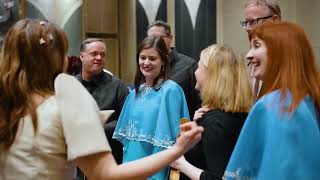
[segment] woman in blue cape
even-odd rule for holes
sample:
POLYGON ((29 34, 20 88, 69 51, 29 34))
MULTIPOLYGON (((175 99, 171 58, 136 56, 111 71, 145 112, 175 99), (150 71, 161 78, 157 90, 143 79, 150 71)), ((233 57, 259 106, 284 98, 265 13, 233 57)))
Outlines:
POLYGON ((248 60, 252 63, 254 69, 253 74, 254 77, 263 80, 264 84, 260 97, 250 113, 244 125, 224 175, 224 179, 261 179, 266 180, 275 179, 279 180, 284 179, 319 179, 320 159, 319 153, 320 149, 319 112, 320 99, 319 72, 316 66, 315 59, 310 42, 309 42, 303 29, 299 26, 295 24, 287 22, 264 22, 257 26, 249 35, 251 48, 247 55, 248 60))
MULTIPOLYGON (((181 118, 189 118, 188 108, 183 91, 180 86, 171 80, 168 80, 169 65, 168 62, 168 55, 164 40, 159 36, 152 36, 143 40, 139 46, 136 59, 137 70, 134 82, 135 90, 131 91, 127 98, 118 121, 113 137, 121 142, 124 147, 123 158, 123 162, 127 162, 142 158, 163 150, 171 146, 175 142, 176 138, 180 131, 179 127, 181 118)), ((166 179, 168 175, 168 168, 166 168, 149 178, 161 180, 166 179)))

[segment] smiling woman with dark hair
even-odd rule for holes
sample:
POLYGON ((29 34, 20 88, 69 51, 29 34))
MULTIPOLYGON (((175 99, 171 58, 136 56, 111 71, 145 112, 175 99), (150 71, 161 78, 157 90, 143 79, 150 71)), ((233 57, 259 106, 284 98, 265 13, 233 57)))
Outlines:
MULTIPOLYGON (((189 118, 189 114, 188 109, 183 91, 181 87, 173 81, 168 79, 169 66, 167 49, 164 40, 159 36, 151 36, 144 39, 141 43, 138 48, 136 59, 136 73, 134 81, 135 90, 131 91, 127 98, 118 121, 116 129, 114 132, 113 137, 121 142, 124 147, 123 158, 123 162, 127 162, 141 158, 164 150, 171 146, 175 141, 180 131, 179 127, 181 118, 189 118)), ((167 178, 168 174, 168 168, 166 168, 149 178, 152 179, 163 180, 167 178)))

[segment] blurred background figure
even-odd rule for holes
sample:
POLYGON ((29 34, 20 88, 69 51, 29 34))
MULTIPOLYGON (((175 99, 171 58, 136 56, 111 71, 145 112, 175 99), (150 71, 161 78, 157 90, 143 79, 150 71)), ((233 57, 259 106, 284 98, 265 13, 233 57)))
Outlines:
POLYGON ((65 72, 71 75, 75 75, 80 73, 82 68, 82 66, 80 58, 77 56, 68 56, 68 63, 67 72, 65 72))
POLYGON ((16 0, 0 0, 0 40, 0 54, 1 52, 1 48, 6 34, 10 27, 19 19, 18 12, 18 1, 16 0))

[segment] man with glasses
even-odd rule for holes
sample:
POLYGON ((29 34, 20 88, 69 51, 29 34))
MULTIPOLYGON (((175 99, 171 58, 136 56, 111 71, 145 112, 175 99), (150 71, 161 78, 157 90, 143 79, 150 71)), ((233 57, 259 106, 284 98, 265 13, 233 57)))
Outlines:
POLYGON ((196 110, 201 107, 201 100, 199 95, 199 91, 195 90, 196 81, 194 73, 197 68, 197 62, 191 58, 183 54, 178 53, 176 49, 171 47, 172 37, 171 30, 170 26, 166 22, 158 20, 150 24, 147 29, 147 36, 161 36, 164 40, 166 44, 169 53, 170 73, 170 79, 174 81, 181 86, 184 92, 187 102, 191 119, 192 119, 196 110))
POLYGON ((249 31, 256 25, 266 20, 275 20, 273 21, 281 20, 281 12, 280 7, 276 0, 248 0, 246 4, 245 3, 244 15, 245 19, 244 21, 240 21, 241 26, 247 31, 249 31))
MULTIPOLYGON (((281 10, 279 5, 277 1, 275 0, 248 0, 245 5, 244 14, 245 21, 240 21, 240 23, 243 29, 245 29, 248 33, 258 24, 268 20, 279 21, 281 20, 281 10)), ((259 96, 259 92, 263 90, 263 85, 262 87, 263 82, 257 79, 254 79, 253 84, 253 91, 256 98, 260 97, 259 96)), ((252 72, 254 71, 254 67, 252 67, 252 72)))

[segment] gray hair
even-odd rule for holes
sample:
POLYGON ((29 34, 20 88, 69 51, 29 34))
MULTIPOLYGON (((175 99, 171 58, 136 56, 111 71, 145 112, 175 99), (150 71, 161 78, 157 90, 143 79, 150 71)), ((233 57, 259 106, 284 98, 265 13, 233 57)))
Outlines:
POLYGON ((101 42, 105 44, 105 43, 102 39, 96 38, 89 38, 85 39, 82 43, 80 47, 80 52, 84 52, 85 51, 88 44, 95 42, 101 42))
POLYGON ((245 8, 249 6, 264 6, 268 8, 272 14, 273 15, 277 15, 281 21, 281 11, 280 6, 277 0, 248 0, 245 4, 245 8))

